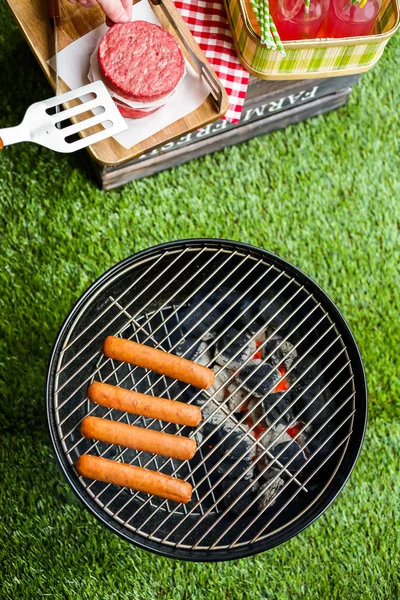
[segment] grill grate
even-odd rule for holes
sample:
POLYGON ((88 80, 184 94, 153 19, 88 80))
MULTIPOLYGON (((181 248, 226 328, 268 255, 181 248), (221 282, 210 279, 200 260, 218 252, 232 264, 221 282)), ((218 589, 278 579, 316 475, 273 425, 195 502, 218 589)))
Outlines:
POLYGON ((73 477, 78 480, 72 465, 80 454, 88 452, 177 476, 193 485, 193 498, 186 506, 109 484, 79 478, 79 493, 91 499, 98 511, 126 535, 166 547, 209 554, 213 552, 255 547, 282 532, 290 532, 293 525, 319 505, 342 463, 352 437, 356 407, 356 390, 353 363, 335 315, 323 298, 316 297, 312 285, 263 253, 249 252, 235 244, 222 243, 184 246, 154 253, 114 270, 80 306, 59 344, 52 397, 57 439, 73 477), (203 343, 196 359, 211 367, 228 351, 231 358, 218 367, 217 380, 222 382, 206 392, 146 370, 106 358, 100 350, 106 335, 116 335, 189 357, 203 339, 203 343), (82 438, 79 432, 80 421, 89 414, 173 433, 194 436, 199 450, 192 460, 182 462, 82 438), (86 397, 86 387, 95 379, 144 393, 202 404, 203 421, 194 429, 143 418, 92 404, 86 397), (241 362, 241 371, 251 363, 253 371, 238 382, 232 365, 241 353, 241 348, 231 354, 235 341, 250 330, 249 341, 260 340, 257 351, 264 353, 256 367, 251 354, 241 362), (251 411, 242 414, 229 407, 229 397, 220 396, 231 382, 245 403, 252 399, 251 411), (295 356, 284 373, 270 383, 277 366, 271 363, 279 350, 285 359, 295 356), (284 380, 291 383, 266 409, 264 399, 284 380), (300 422, 302 428, 287 442, 287 431, 300 422), (278 482, 280 487, 268 502, 267 494, 278 482), (288 444, 293 446, 293 455, 288 459, 286 455, 288 444), (261 396, 256 394, 260 385, 268 386, 261 396), (272 450, 285 439, 287 443, 277 452, 272 450), (284 409, 275 413, 284 400, 284 409), (215 440, 216 429, 223 433, 215 440), (285 418, 285 427, 277 429, 285 418), (266 423, 261 433, 257 428, 266 423), (256 372, 259 378, 252 384, 256 372))
MULTIPOLYGON (((134 465, 169 474, 175 473, 180 465, 180 461, 136 451, 118 446, 118 453, 113 458, 134 465)), ((164 424, 158 420, 154 420, 126 413, 122 415, 118 411, 92 404, 87 398, 86 413, 118 420, 141 427, 148 427, 173 434, 179 433, 180 429, 178 425, 172 424, 164 424)), ((136 369, 128 364, 124 365, 125 369, 129 374, 128 378, 121 377, 119 370, 115 368, 114 361, 101 356, 97 364, 98 380, 129 388, 136 389, 135 372, 146 370, 142 369, 136 369), (109 372, 114 373, 110 378, 109 372)), ((116 306, 128 316, 131 323, 123 333, 131 339, 139 343, 152 338, 141 326, 142 321, 151 319, 154 315, 147 314, 136 320, 116 302, 116 306)), ((194 499, 199 502, 199 515, 204 514, 204 510, 200 502, 200 496, 190 469, 186 465, 180 477, 189 481, 194 488, 194 499)), ((98 442, 93 442, 88 451, 95 450, 99 456, 109 458, 109 445, 98 442)), ((148 499, 150 506, 156 508, 160 506, 155 497, 129 490, 129 494, 134 496, 144 502, 148 499)), ((168 307, 161 310, 155 318, 163 323, 171 316, 176 319, 176 313, 173 307, 168 307)), ((153 390, 156 374, 146 371, 142 382, 150 394, 153 390)), ((178 513, 187 514, 188 510, 185 504, 178 504, 178 513)), ((177 504, 166 501, 164 509, 170 512, 177 504)), ((197 459, 204 465, 203 449, 199 447, 197 459)), ((168 337, 163 346, 163 350, 170 350, 172 345, 168 337)), ((96 496, 96 500, 111 487, 110 483, 96 496)), ((162 385, 165 390, 168 386, 166 377, 160 377, 162 385)), ((121 488, 113 497, 112 502, 125 490, 121 488)), ((169 389, 164 396, 173 399, 169 389)), ((93 487, 93 482, 86 487, 88 491, 93 487)), ((204 476, 207 481, 207 474, 204 470, 204 476)), ((215 501, 214 493, 211 498, 215 501)), ((111 296, 110 301, 115 302, 111 296)), ((79 444, 79 439, 75 446, 79 444)))

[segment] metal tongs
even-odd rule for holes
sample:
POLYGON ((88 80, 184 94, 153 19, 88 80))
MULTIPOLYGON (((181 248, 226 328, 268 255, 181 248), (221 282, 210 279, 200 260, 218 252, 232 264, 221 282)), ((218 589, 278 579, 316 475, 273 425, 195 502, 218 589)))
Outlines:
POLYGON ((222 110, 221 109, 223 97, 219 81, 215 74, 210 69, 194 52, 186 40, 178 25, 175 21, 169 9, 163 1, 164 0, 151 0, 152 4, 156 6, 160 6, 169 22, 179 37, 189 55, 194 67, 196 71, 207 83, 210 89, 212 98, 218 111, 222 110))

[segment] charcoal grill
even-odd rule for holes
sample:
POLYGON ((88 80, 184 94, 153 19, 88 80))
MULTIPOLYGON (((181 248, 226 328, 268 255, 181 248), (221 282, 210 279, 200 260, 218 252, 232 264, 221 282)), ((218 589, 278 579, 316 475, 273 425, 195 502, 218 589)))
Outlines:
POLYGON ((300 532, 326 510, 347 481, 359 453, 365 431, 367 395, 363 366, 354 338, 339 311, 317 284, 295 267, 269 252, 241 243, 221 240, 201 239, 174 242, 153 247, 122 261, 99 278, 82 296, 64 322, 51 355, 46 388, 47 415, 52 443, 65 476, 82 502, 109 528, 138 546, 170 557, 200 561, 212 561, 245 557, 273 547, 300 532), (217 368, 217 385, 205 392, 137 367, 107 359, 100 350, 107 335, 120 336, 182 355, 215 367, 218 357, 226 357, 217 368), (109 484, 80 478, 73 467, 76 458, 86 452, 167 473, 189 481, 194 489, 191 502, 186 506, 109 484), (80 421, 91 414, 172 433, 195 436, 199 448, 193 460, 182 462, 82 438, 79 432, 80 421), (196 430, 139 417, 92 404, 86 396, 87 387, 94 379, 138 391, 197 404, 203 408, 203 420, 196 430), (247 355, 242 362, 242 378, 234 382, 243 402, 253 402, 243 415, 221 391, 238 376, 233 366, 240 353, 240 335, 246 335, 250 345, 258 338, 257 357, 247 355), (244 377, 246 365, 252 363, 252 376, 244 377), (278 395, 276 385, 285 379, 286 385, 278 395), (276 365, 287 358, 284 374, 276 365), (251 388, 256 373, 257 383, 251 388))

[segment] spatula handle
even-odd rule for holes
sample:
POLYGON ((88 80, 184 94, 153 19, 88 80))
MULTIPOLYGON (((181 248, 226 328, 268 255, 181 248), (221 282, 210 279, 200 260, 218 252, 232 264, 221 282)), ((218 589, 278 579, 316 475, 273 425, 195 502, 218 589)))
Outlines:
POLYGON ((48 4, 48 14, 49 18, 51 21, 55 21, 55 22, 57 26, 60 22, 60 0, 47 0, 48 4))
POLYGON ((4 147, 13 144, 28 141, 30 140, 30 135, 26 128, 23 124, 17 126, 0 129, 0 150, 4 147))

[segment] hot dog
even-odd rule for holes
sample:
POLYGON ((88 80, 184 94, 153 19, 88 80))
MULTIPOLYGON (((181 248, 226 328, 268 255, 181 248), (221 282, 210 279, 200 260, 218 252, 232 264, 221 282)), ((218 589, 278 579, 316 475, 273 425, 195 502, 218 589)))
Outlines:
POLYGON ((110 336, 106 338, 103 347, 103 351, 106 356, 113 359, 130 363, 145 368, 152 370, 158 373, 203 389, 209 388, 214 383, 214 372, 206 367, 172 354, 141 344, 125 339, 110 336))
POLYGON ((181 503, 186 503, 191 500, 192 491, 192 487, 189 483, 165 474, 159 473, 143 468, 130 465, 123 463, 86 454, 78 458, 75 464, 75 467, 79 475, 85 477, 114 484, 161 497, 181 503))
POLYGON ((191 426, 197 426, 200 422, 202 418, 200 408, 195 406, 180 402, 139 393, 115 386, 99 382, 93 382, 88 389, 87 395, 90 400, 104 406, 122 411, 177 424, 191 426))
POLYGON ((187 460, 192 458, 196 451, 196 441, 187 437, 177 435, 173 435, 139 427, 103 418, 89 416, 84 418, 81 424, 81 434, 85 437, 142 451, 161 455, 182 460, 187 460))

